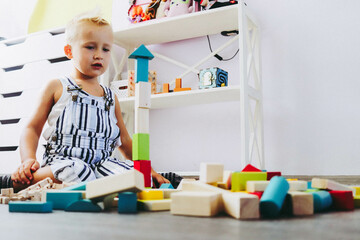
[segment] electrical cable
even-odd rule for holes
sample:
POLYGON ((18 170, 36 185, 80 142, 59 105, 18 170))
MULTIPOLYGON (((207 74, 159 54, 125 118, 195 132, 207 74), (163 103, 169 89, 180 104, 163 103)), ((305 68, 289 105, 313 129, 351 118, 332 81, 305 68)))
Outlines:
MULTIPOLYGON (((217 54, 214 55, 214 57, 218 59, 220 61, 229 61, 231 60, 238 54, 239 50, 240 49, 238 49, 235 54, 231 57, 227 59, 225 59, 219 55, 217 54)), ((207 35, 207 38, 210 51, 213 52, 210 41, 209 35, 207 35)))

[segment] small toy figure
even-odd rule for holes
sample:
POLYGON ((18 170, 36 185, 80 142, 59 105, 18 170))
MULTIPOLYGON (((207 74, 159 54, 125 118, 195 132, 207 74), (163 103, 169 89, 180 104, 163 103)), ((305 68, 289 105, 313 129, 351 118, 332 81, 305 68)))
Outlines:
POLYGON ((194 1, 190 0, 171 0, 170 5, 168 10, 165 10, 165 15, 169 17, 176 16, 189 13, 193 11, 192 2, 194 1))

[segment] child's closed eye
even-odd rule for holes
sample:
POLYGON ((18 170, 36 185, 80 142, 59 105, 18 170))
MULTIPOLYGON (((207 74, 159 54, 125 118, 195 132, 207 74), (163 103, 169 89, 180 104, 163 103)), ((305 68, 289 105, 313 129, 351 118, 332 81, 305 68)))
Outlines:
POLYGON ((108 48, 103 48, 104 53, 105 52, 109 52, 111 50, 108 48))
POLYGON ((85 46, 86 49, 92 50, 96 47, 91 46, 85 46))

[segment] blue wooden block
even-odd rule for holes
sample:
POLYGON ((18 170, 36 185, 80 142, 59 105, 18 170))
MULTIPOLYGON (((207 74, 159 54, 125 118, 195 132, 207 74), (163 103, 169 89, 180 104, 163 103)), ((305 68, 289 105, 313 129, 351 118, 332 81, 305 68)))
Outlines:
POLYGON ((144 82, 148 82, 148 59, 140 58, 136 60, 135 71, 135 83, 137 83, 141 81, 144 82))
POLYGON ((128 57, 132 59, 136 59, 143 58, 148 59, 150 60, 154 58, 153 54, 142 44, 142 45, 137 48, 137 49, 128 57))
POLYGON ((321 212, 326 210, 330 208, 332 204, 332 198, 329 192, 327 191, 319 191, 315 192, 310 192, 313 194, 314 204, 314 212, 321 212))
POLYGON ((82 199, 82 193, 73 191, 74 192, 64 192, 58 191, 60 192, 47 192, 46 199, 47 202, 52 202, 53 204, 53 209, 58 209, 63 210, 70 204, 77 201, 82 199))
POLYGON ((53 204, 50 202, 44 202, 24 201, 20 201, 18 202, 9 202, 9 212, 18 212, 45 213, 51 213, 53 209, 53 204))
POLYGON ((88 199, 84 199, 82 200, 76 201, 69 204, 65 209, 65 211, 74 212, 99 212, 102 210, 100 206, 91 202, 92 201, 88 199))
POLYGON ((61 189, 63 191, 86 191, 86 186, 87 182, 80 182, 82 183, 77 184, 61 189))
POLYGON ((171 183, 163 183, 160 187, 160 189, 174 189, 174 188, 171 183))
POLYGON ((289 184, 285 178, 280 176, 274 176, 270 181, 262 196, 260 200, 260 212, 263 217, 267 217, 272 218, 276 217, 279 215, 286 196, 289 189, 289 184))
POLYGON ((118 194, 118 212, 121 213, 136 213, 137 211, 137 194, 132 192, 124 192, 118 194))

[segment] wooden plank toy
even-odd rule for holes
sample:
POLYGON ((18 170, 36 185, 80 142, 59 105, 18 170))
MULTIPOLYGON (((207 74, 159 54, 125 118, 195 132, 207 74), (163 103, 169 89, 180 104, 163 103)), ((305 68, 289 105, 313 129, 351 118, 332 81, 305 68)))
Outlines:
POLYGON ((314 212, 322 212, 327 210, 331 207, 332 203, 332 198, 329 192, 327 191, 315 191, 310 193, 313 195, 314 203, 314 212))
POLYGON ((312 188, 325 189, 331 190, 348 191, 352 191, 354 196, 356 194, 356 190, 350 187, 332 180, 317 178, 313 178, 312 181, 312 188))
POLYGON ((92 202, 91 200, 87 199, 82 199, 71 203, 67 206, 66 206, 64 210, 70 212, 101 212, 101 210, 102 210, 100 206, 92 202))
POLYGON ((201 163, 200 166, 200 173, 199 180, 202 182, 208 183, 212 183, 221 182, 223 179, 224 165, 220 163, 201 163))
POLYGON ((39 213, 51 213, 53 210, 53 206, 51 202, 43 202, 25 201, 21 201, 19 202, 9 202, 9 212, 20 212, 39 213))
POLYGON ((268 218, 272 218, 277 217, 280 213, 283 204, 286 196, 289 189, 289 184, 287 180, 283 177, 276 176, 271 179, 269 184, 265 190, 260 200, 260 214, 264 217, 268 218))
POLYGON ((138 207, 140 210, 149 211, 169 211, 171 206, 171 199, 164 199, 160 200, 138 200, 138 207))
POLYGON ((332 198, 333 203, 332 206, 335 210, 346 211, 350 211, 354 210, 354 203, 353 192, 351 191, 347 191, 333 190, 329 192, 332 198))
POLYGON ((238 191, 242 191, 246 190, 246 182, 249 181, 265 181, 267 178, 267 173, 265 172, 233 172, 231 178, 231 191, 235 192, 238 191))
POLYGON ((86 198, 91 199, 99 200, 100 201, 102 197, 115 193, 130 191, 134 192, 138 192, 144 190, 144 177, 142 173, 136 170, 128 170, 126 172, 101 178, 88 182, 86 192, 86 198))
POLYGON ((137 195, 139 200, 159 200, 164 199, 164 194, 162 190, 159 190, 156 189, 152 190, 144 190, 138 193, 137 195))
POLYGON ((137 211, 137 194, 132 192, 124 192, 118 194, 118 212, 121 213, 136 213, 137 211))
POLYGON ((177 215, 196 216, 201 216, 208 217, 217 215, 220 211, 220 204, 221 194, 214 192, 197 192, 184 191, 176 193, 171 195, 171 214, 177 215))
POLYGON ((144 186, 147 187, 151 187, 151 161, 149 160, 137 160, 135 161, 134 162, 134 169, 135 169, 140 172, 144 175, 144 186))
POLYGON ((67 192, 61 191, 50 191, 46 193, 46 202, 52 202, 53 206, 53 209, 58 209, 63 210, 69 205, 72 203, 80 200, 83 199, 83 193, 78 191, 71 191, 67 192))

